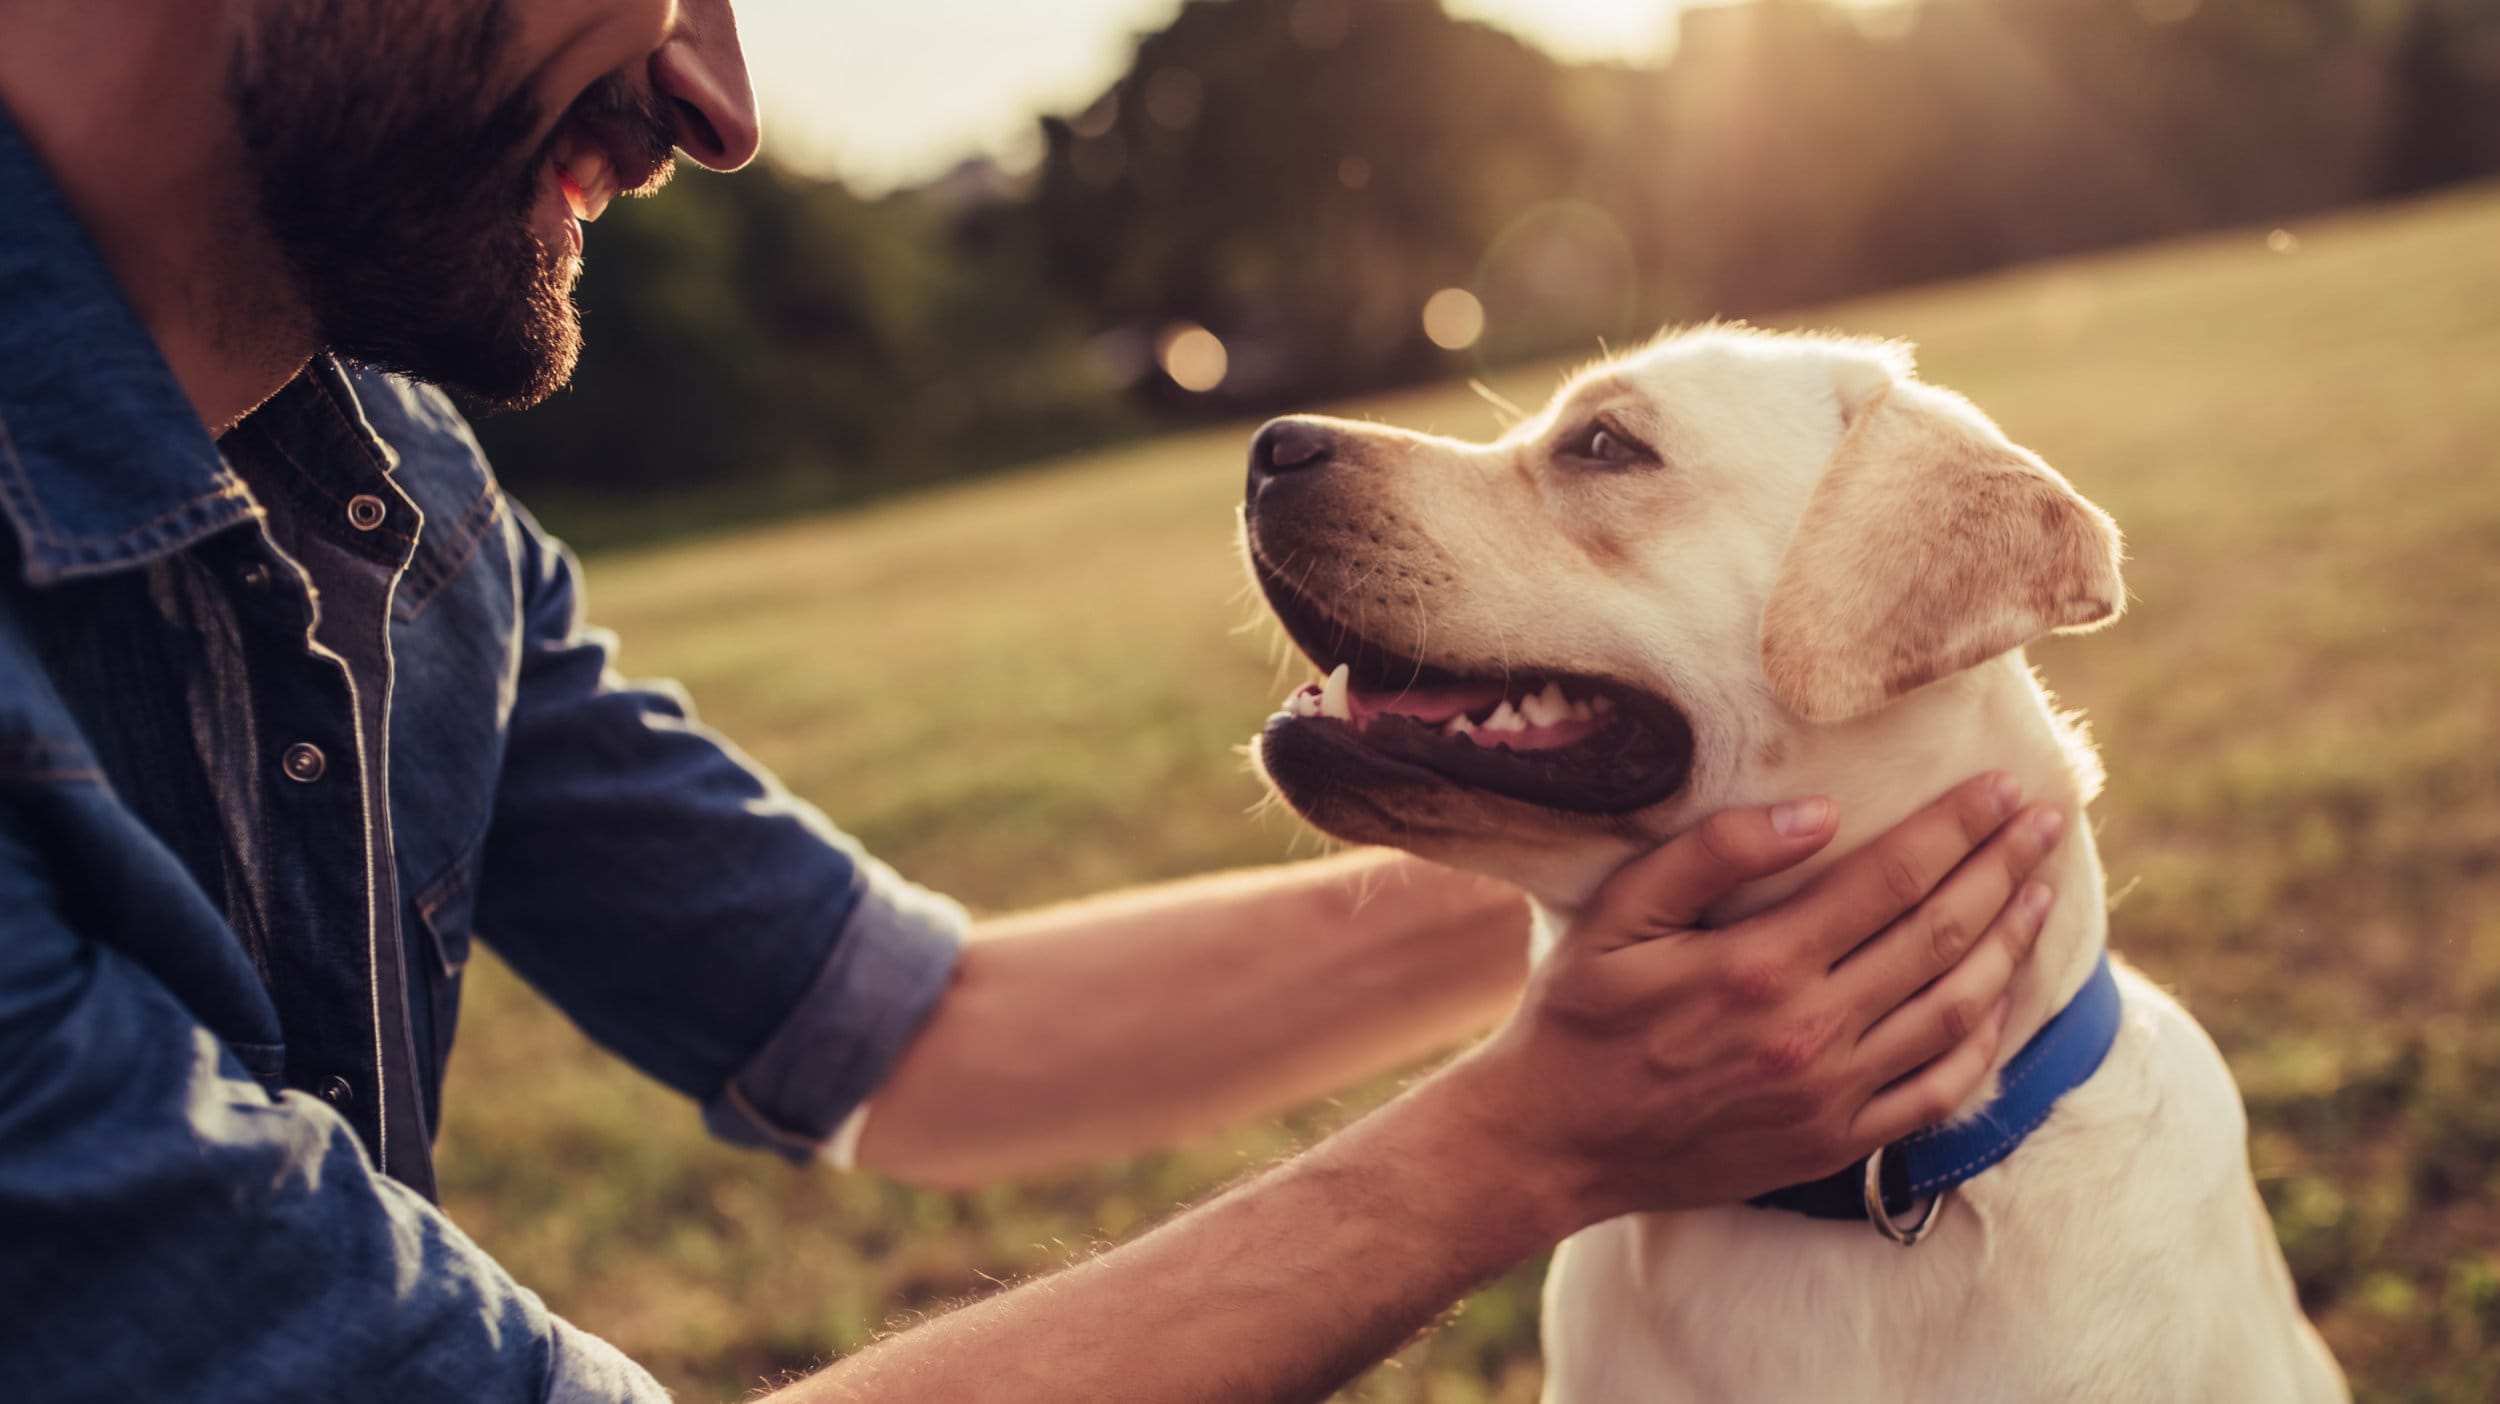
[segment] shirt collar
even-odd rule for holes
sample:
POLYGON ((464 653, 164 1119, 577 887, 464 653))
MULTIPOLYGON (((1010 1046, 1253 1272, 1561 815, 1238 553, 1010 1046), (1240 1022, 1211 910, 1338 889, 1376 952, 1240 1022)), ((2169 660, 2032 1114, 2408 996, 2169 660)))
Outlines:
POLYGON ((4 109, 0 113, 0 327, 0 507, 19 541, 22 574, 36 585, 113 572, 172 552, 255 515, 251 496, 227 465, 93 243, 4 109))

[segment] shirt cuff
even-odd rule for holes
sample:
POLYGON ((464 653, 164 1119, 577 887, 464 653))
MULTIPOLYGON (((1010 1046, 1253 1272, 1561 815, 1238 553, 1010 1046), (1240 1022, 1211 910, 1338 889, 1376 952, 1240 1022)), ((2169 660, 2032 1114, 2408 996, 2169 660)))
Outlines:
POLYGON ((851 1112, 834 1134, 824 1143, 819 1153, 820 1159, 844 1172, 856 1170, 858 1164, 857 1153, 873 1103, 863 1103, 851 1112))
POLYGON ((959 904, 906 881, 879 860, 858 856, 859 896, 810 988, 759 1052, 703 1109, 712 1134, 733 1144, 773 1150, 798 1164, 835 1152, 846 1123, 884 1082, 903 1050, 926 1022, 952 978, 969 918, 959 904))
POLYGON ((656 1379, 607 1341, 583 1331, 561 1318, 550 1316, 551 1356, 545 1404, 669 1404, 672 1395, 656 1379))

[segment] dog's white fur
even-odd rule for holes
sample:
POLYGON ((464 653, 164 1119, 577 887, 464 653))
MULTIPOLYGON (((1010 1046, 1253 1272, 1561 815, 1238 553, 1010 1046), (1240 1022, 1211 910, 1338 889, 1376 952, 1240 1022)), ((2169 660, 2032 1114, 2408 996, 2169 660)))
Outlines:
MULTIPOLYGON (((2059 897, 2014 997, 2007 1057, 2078 991, 2104 949, 2106 903, 2085 808, 2102 779, 2079 729, 2055 712, 2020 651, 2043 633, 2107 622, 2124 605, 2110 520, 1962 399, 1916 381, 1905 347, 1711 327, 1670 338, 1578 377, 1543 414, 1487 446, 1338 422, 1336 455, 1299 510, 1250 512, 1251 551, 1373 641, 1459 672, 1552 671, 1607 676, 1673 701, 1694 723, 1696 757, 1684 791, 1635 817, 1577 817, 1450 785, 1269 772, 1283 796, 1321 828, 1356 841, 1390 843, 1520 882, 1538 906, 1539 955, 1614 867, 1720 809, 1810 794, 1836 799, 1844 831, 1818 861, 1737 894, 1722 918, 1765 907, 1967 775, 2000 768, 2075 818, 2044 871, 2059 897), (1570 458, 1565 448, 1598 417, 1657 451, 1663 465, 1613 469, 1570 458)), ((2349 1397, 2339 1371, 2304 1317, 2250 1174, 2243 1106, 2218 1051, 2180 1005, 2132 971, 2121 971, 2126 1019, 2107 1062, 2015 1156, 1950 1197, 1932 1238, 1904 1251, 1870 1229, 1745 1208, 1621 1219, 1580 1233, 1558 1254, 1545 1297, 1547 1399, 1573 1404, 1685 1401, 2337 1401, 2349 1397)))

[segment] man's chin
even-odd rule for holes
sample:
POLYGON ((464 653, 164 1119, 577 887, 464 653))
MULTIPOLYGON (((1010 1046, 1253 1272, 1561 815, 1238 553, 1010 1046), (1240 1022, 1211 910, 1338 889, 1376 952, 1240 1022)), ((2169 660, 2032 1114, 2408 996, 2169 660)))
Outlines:
POLYGON ((433 334, 411 334, 406 325, 376 329, 376 336, 334 336, 332 348, 352 359, 448 389, 485 408, 501 411, 526 409, 542 402, 571 381, 582 349, 579 317, 569 293, 544 283, 525 297, 519 316, 508 313, 490 328, 439 326, 433 334))
POLYGON ((578 323, 568 318, 559 335, 544 338, 497 375, 487 376, 442 377, 440 383, 487 408, 498 411, 526 410, 542 402, 569 384, 578 364, 580 345, 578 323))

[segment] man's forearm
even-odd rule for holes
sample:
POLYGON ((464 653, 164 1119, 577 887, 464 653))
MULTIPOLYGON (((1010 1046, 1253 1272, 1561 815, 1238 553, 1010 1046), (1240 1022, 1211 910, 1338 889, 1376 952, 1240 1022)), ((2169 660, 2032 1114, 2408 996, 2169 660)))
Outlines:
POLYGON ((1219 1404, 1320 1399, 1387 1354, 1473 1286, 1556 1242, 1572 1226, 1570 1189, 1550 1167, 1501 1151, 1503 1138, 1469 1123, 1470 1101, 1445 1074, 1317 1147, 1109 1254, 896 1336, 794 1388, 775 1402, 996 1400, 1219 1404))
POLYGON ((2003 777, 1982 777, 1835 867, 1805 895, 1718 932, 1694 929, 1696 917, 1739 887, 1794 866, 1830 840, 1830 808, 1727 811, 1611 879, 1545 960, 1518 1011, 1489 1042, 1333 1140, 1115 1252, 880 1344, 791 1391, 790 1401, 1277 1401, 1319 1398, 1386 1353, 1469 1287, 1583 1225, 1616 1215, 1722 1204, 1844 1167, 1963 1106, 1990 1074, 2005 1027, 2002 991, 2037 934, 2044 902, 2008 902, 2055 838, 2036 823, 2004 824, 2003 777), (1917 876, 1924 900, 1904 891, 1899 874, 1917 876))
POLYGON ((877 1098, 860 1154, 867 1166, 927 1185, 962 1186, 1127 1153, 1290 1107, 1437 1050, 1493 1023, 1514 997, 1525 972, 1525 902, 1502 886, 1395 855, 1363 853, 1288 867, 1195 879, 983 923, 967 947, 954 987, 877 1098))

